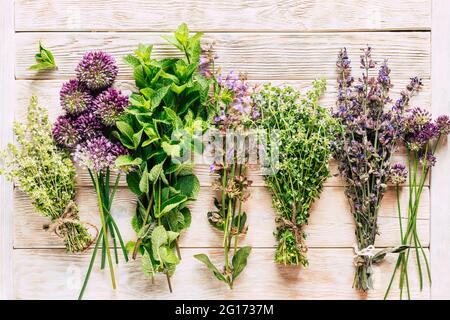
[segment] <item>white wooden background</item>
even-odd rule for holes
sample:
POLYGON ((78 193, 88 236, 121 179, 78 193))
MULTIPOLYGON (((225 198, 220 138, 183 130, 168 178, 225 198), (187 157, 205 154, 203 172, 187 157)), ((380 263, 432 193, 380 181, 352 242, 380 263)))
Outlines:
MULTIPOLYGON (((175 53, 159 36, 173 31, 181 22, 186 22, 193 30, 206 32, 206 40, 216 40, 220 63, 226 71, 231 69, 247 71, 251 81, 271 81, 275 83, 289 83, 305 89, 315 77, 326 76, 329 80, 328 91, 322 103, 332 107, 335 97, 335 62, 338 49, 348 47, 357 72, 359 49, 368 43, 375 48, 374 55, 376 59, 389 58, 396 95, 413 75, 424 78, 425 89, 412 103, 437 112, 450 112, 450 39, 450 6, 448 0, 305 0, 301 1, 263 0, 160 1, 76 0, 1 0, 0 60, 1 146, 11 139, 11 118, 23 119, 28 100, 33 93, 38 95, 41 103, 49 108, 52 120, 61 112, 58 102, 58 94, 61 83, 74 76, 73 70, 84 52, 93 49, 102 49, 114 55, 120 65, 118 87, 129 89, 133 86, 130 69, 123 64, 121 57, 130 52, 141 42, 155 44, 157 56, 170 56, 175 53), (39 39, 52 51, 59 66, 59 71, 38 73, 29 71, 39 39)), ((285 299, 382 299, 396 256, 391 256, 375 269, 375 289, 366 296, 352 290, 354 227, 344 194, 343 182, 335 177, 329 179, 321 197, 313 207, 308 228, 309 268, 281 267, 273 263, 275 241, 273 237, 274 215, 269 194, 257 172, 252 172, 253 183, 251 200, 246 204, 249 220, 249 231, 243 243, 254 247, 248 265, 232 291, 217 281, 205 267, 192 257, 199 252, 211 254, 214 262, 221 264, 220 235, 211 228, 206 219, 206 212, 212 207, 211 178, 206 167, 197 167, 202 187, 199 200, 192 205, 193 219, 191 228, 182 236, 181 247, 183 259, 173 278, 174 294, 169 294, 163 276, 153 284, 141 274, 139 261, 132 261, 117 268, 118 290, 111 291, 108 273, 95 268, 86 293, 86 299, 172 299, 179 298, 208 299, 258 298, 285 299)), ((0 179, 0 242, 1 291, 4 298, 31 299, 75 299, 91 253, 66 255, 59 239, 41 229, 46 220, 36 214, 25 195, 0 179)), ((450 227, 449 184, 450 152, 445 145, 440 155, 439 172, 427 185, 421 204, 418 228, 431 259, 434 279, 433 287, 419 290, 417 272, 411 268, 413 298, 450 298, 450 227)), ((385 197, 379 219, 380 233, 376 244, 379 248, 397 245, 399 241, 399 230, 393 190, 389 189, 385 197)), ((115 200, 113 212, 127 241, 136 238, 129 224, 135 201, 123 182, 115 200)), ((78 199, 82 219, 99 223, 95 196, 85 172, 80 171, 78 178, 78 199)), ((408 185, 401 191, 403 208, 407 199, 408 185)), ((404 150, 395 155, 397 160, 404 161, 404 150)), ((335 173, 337 164, 330 163, 335 173)), ((399 296, 394 289, 392 298, 399 296)))

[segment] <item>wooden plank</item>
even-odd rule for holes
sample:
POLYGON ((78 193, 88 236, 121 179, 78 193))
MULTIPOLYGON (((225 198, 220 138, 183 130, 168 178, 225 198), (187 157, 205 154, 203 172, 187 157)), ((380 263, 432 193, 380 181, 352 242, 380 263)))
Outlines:
MULTIPOLYGON (((8 142, 12 142, 12 131, 13 107, 15 102, 14 73, 14 14, 13 7, 14 5, 12 0, 0 1, 0 10, 1 14, 0 27, 0 58, 0 111, 1 115, 0 120, 0 150, 4 150, 8 142)), ((13 235, 12 185, 5 180, 3 176, 0 176, 0 299, 10 299, 13 291, 12 270, 13 270, 12 261, 13 235)))
MULTIPOLYGON (((26 109, 31 95, 37 95, 39 98, 39 102, 49 110, 50 121, 54 121, 58 115, 62 114, 59 101, 59 92, 62 85, 68 79, 62 79, 58 80, 44 80, 40 81, 26 80, 17 80, 16 87, 21 94, 17 96, 17 109, 16 113, 18 121, 26 118, 26 109)), ((424 107, 431 110, 431 81, 424 79, 424 89, 416 96, 412 98, 411 105, 424 107)), ((337 91, 335 79, 331 78, 326 81, 328 81, 327 91, 321 101, 322 105, 329 107, 335 106, 337 91)), ((307 91, 311 86, 312 80, 300 80, 282 81, 269 81, 274 85, 291 85, 299 90, 303 93, 307 91)), ((391 96, 393 100, 397 99, 400 93, 409 82, 409 78, 393 79, 394 86, 391 96)), ((121 89, 124 94, 128 94, 136 90, 134 85, 134 81, 130 80, 120 80, 115 83, 116 87, 121 89)), ((256 83, 264 83, 267 81, 259 81, 256 83)))
MULTIPOLYGON (((193 254, 204 253, 210 255, 213 262, 220 266, 223 262, 223 251, 215 249, 182 249, 182 261, 172 279, 174 294, 169 294, 164 276, 157 276, 154 285, 142 273, 139 260, 120 264, 116 271, 118 286, 116 292, 111 289, 107 271, 99 271, 98 258, 85 294, 85 299, 227 299, 382 299, 396 261, 396 255, 389 255, 381 264, 374 266, 374 290, 367 295, 360 294, 352 288, 354 269, 352 261, 354 255, 352 249, 310 249, 309 254, 310 265, 306 268, 281 266, 273 263, 273 249, 254 249, 249 258, 247 267, 237 280, 233 290, 228 289, 223 283, 218 281, 200 262, 193 258, 193 254)), ((61 250, 15 250, 15 299, 76 299, 89 261, 90 252, 79 255, 67 255, 61 250)), ((420 293, 417 273, 410 271, 411 294, 414 299, 429 299, 429 290, 426 286, 420 293)), ((390 298, 398 299, 398 286, 395 282, 390 298)), ((411 265, 415 260, 411 259, 411 265)))
MULTIPOLYGON (((217 52, 220 58, 219 62, 225 72, 231 69, 248 73, 250 79, 283 80, 306 80, 322 77, 335 78, 336 70, 335 61, 339 49, 345 46, 349 49, 350 57, 355 63, 355 75, 358 71, 360 48, 369 44, 375 48, 374 59, 378 60, 388 58, 392 69, 392 78, 397 79, 407 79, 412 76, 418 76, 427 80, 430 76, 430 32, 380 32, 374 33, 356 32, 354 33, 309 33, 305 34, 273 33, 260 34, 246 33, 210 33, 205 36, 205 42, 217 40, 217 52)), ((86 50, 101 49, 114 55, 118 59, 120 70, 118 79, 131 79, 131 69, 123 65, 122 56, 132 52, 140 42, 155 44, 154 57, 171 56, 178 53, 166 44, 159 34, 135 33, 46 33, 35 32, 31 33, 17 33, 16 38, 16 79, 66 79, 74 76, 74 68, 86 50), (54 54, 59 67, 59 71, 47 72, 34 72, 27 69, 33 62, 37 44, 40 39, 54 54)))
MULTIPOLYGON (((307 245, 311 247, 342 247, 351 248, 355 245, 353 220, 342 187, 326 187, 323 192, 320 199, 312 206, 310 224, 304 229, 308 233, 307 245)), ((28 199, 22 192, 16 192, 14 200, 15 216, 15 248, 50 248, 61 247, 61 241, 56 236, 47 234, 42 228, 43 224, 48 223, 48 219, 38 216, 32 208, 28 199)), ((276 243, 273 236, 275 212, 272 208, 271 196, 267 188, 252 187, 250 200, 245 204, 244 209, 248 216, 249 231, 241 243, 257 247, 273 247, 276 243)), ((209 187, 202 187, 198 200, 190 205, 192 213, 192 225, 182 236, 180 246, 185 247, 221 247, 222 239, 222 234, 209 225, 206 216, 207 212, 214 209, 213 200, 214 194, 209 187)), ((380 247, 385 247, 399 245, 399 229, 395 193, 391 188, 385 195, 379 215, 379 235, 376 245, 380 247)), ((113 207, 113 214, 119 225, 124 241, 135 240, 136 236, 131 227, 130 221, 135 209, 135 198, 126 188, 119 188, 113 207)), ((100 222, 97 210, 97 201, 93 189, 84 187, 78 189, 77 202, 80 208, 80 215, 82 220, 91 222, 99 226, 100 222)), ((421 206, 419 210, 418 229, 423 245, 428 247, 429 239, 429 193, 427 188, 424 192, 421 206)), ((401 193, 401 199, 402 209, 407 207, 408 188, 402 188, 401 193)))
POLYGON ((365 0, 356 1, 352 0, 327 1, 307 0, 300 1, 240 0, 235 1, 217 0, 206 3, 198 0, 180 1, 171 0, 167 1, 143 0, 128 1, 126 5, 120 0, 81 1, 69 0, 33 0, 18 0, 16 4, 16 31, 171 31, 184 20, 193 29, 207 31, 301 31, 364 30, 396 30, 400 29, 425 30, 430 29, 431 0, 402 0, 398 1, 382 0, 375 1, 365 0), (170 12, 170 19, 162 18, 170 12), (232 23, 236 18, 238 12, 238 23, 232 23))
MULTIPOLYGON (((449 231, 450 221, 450 198, 448 193, 450 182, 450 176, 447 174, 450 167, 450 144, 448 140, 445 140, 438 152, 438 161, 436 166, 433 170, 431 188, 431 196, 433 201, 431 203, 431 263, 433 283, 431 294, 432 299, 450 299, 450 273, 448 272, 450 268, 450 235, 449 231)), ((450 91, 449 87, 450 79, 450 39, 448 33, 450 29, 450 2, 445 0, 433 0, 433 16, 432 59, 433 67, 432 71, 433 91, 433 111, 434 115, 445 114, 450 114, 450 91)))

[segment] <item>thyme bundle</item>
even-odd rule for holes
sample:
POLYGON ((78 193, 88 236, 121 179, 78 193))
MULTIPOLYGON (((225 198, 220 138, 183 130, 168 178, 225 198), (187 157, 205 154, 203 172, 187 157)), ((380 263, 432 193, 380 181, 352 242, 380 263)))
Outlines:
POLYGON ((28 110, 26 124, 14 122, 14 131, 18 145, 9 144, 6 150, 0 156, 4 161, 4 167, 0 173, 5 175, 7 179, 17 184, 19 189, 26 193, 31 199, 33 205, 39 214, 49 218, 52 223, 45 227, 54 232, 64 240, 67 252, 72 253, 84 251, 92 243, 92 238, 85 226, 79 220, 77 207, 74 201, 75 195, 75 168, 68 154, 58 149, 53 140, 52 136, 51 125, 48 120, 48 114, 46 109, 38 105, 37 97, 32 96, 28 110))
POLYGON ((344 48, 339 54, 337 64, 339 89, 335 116, 340 121, 344 128, 341 134, 337 136, 335 150, 335 157, 339 162, 339 171, 347 184, 345 190, 355 222, 355 233, 357 241, 354 262, 356 269, 353 287, 363 291, 367 291, 372 288, 372 264, 381 262, 385 255, 390 252, 396 253, 406 250, 405 246, 389 248, 375 253, 375 239, 378 232, 377 218, 381 202, 386 191, 391 169, 391 157, 402 134, 402 116, 409 103, 410 98, 419 91, 422 85, 418 78, 412 78, 410 83, 402 93, 400 98, 392 105, 389 93, 392 86, 390 76, 390 70, 386 60, 380 67, 376 77, 370 75, 370 71, 376 68, 376 62, 371 58, 372 49, 368 47, 363 50, 360 62, 363 73, 357 84, 351 74, 351 62, 344 48))
POLYGON ((206 79, 197 72, 199 66, 201 33, 190 36, 187 25, 182 23, 172 37, 166 37, 167 41, 179 50, 180 57, 157 60, 151 57, 153 46, 140 44, 134 55, 128 55, 124 59, 133 68, 136 85, 139 91, 132 94, 130 98, 131 105, 124 116, 117 123, 116 136, 128 150, 129 155, 117 158, 117 165, 124 167, 133 166, 137 168, 127 174, 128 187, 138 198, 138 203, 132 224, 137 234, 137 241, 126 244, 134 258, 140 253, 143 272, 153 280, 156 274, 161 273, 166 276, 171 293, 172 291, 171 278, 181 257, 178 245, 178 239, 181 232, 189 227, 191 222, 191 213, 187 203, 196 199, 200 189, 199 179, 194 175, 190 156, 192 149, 202 151, 202 142, 196 137, 204 132, 207 113, 204 105, 208 95, 208 85, 206 79))
POLYGON ((112 287, 116 289, 116 282, 112 256, 109 244, 109 234, 113 242, 112 245, 116 264, 119 264, 118 251, 118 241, 123 252, 125 261, 128 261, 127 252, 118 227, 111 214, 112 205, 117 189, 120 178, 120 174, 114 162, 119 156, 127 154, 127 150, 113 139, 111 132, 115 126, 116 120, 128 106, 128 97, 122 95, 120 91, 111 87, 118 73, 118 69, 114 58, 102 51, 92 51, 85 54, 75 69, 77 77, 63 84, 60 93, 60 103, 66 114, 61 115, 54 124, 53 131, 54 139, 61 148, 71 152, 75 162, 80 166, 88 170, 96 192, 101 222, 101 226, 88 268, 84 282, 79 295, 79 300, 83 297, 93 266, 99 248, 101 243, 101 271, 105 268, 107 261, 110 272, 112 287), (112 170, 118 172, 114 185, 110 188, 110 179, 112 170))
POLYGON ((329 110, 319 105, 319 99, 326 89, 326 80, 322 80, 313 82, 313 88, 302 98, 299 92, 289 86, 281 88, 267 85, 258 93, 256 101, 261 113, 259 124, 268 134, 270 145, 276 145, 279 149, 267 148, 266 153, 269 159, 274 159, 273 152, 278 152, 279 161, 274 167, 272 172, 266 172, 264 179, 272 193, 273 205, 277 212, 277 229, 276 236, 278 244, 275 256, 275 262, 286 265, 307 265, 308 261, 306 256, 307 248, 304 242, 306 235, 302 229, 308 222, 310 205, 319 197, 325 181, 330 175, 328 164, 332 154, 331 144, 338 129, 337 121, 333 118, 329 110))
POLYGON ((225 78, 220 74, 220 70, 215 70, 214 61, 217 57, 214 52, 212 45, 203 48, 201 71, 209 80, 212 86, 211 95, 209 101, 213 116, 210 133, 214 140, 211 151, 214 155, 214 160, 210 167, 210 171, 219 175, 213 186, 213 190, 217 191, 219 196, 213 200, 217 210, 207 213, 208 220, 212 226, 223 232, 223 243, 225 263, 222 272, 217 268, 205 254, 196 254, 195 258, 204 263, 217 279, 225 283, 232 289, 236 280, 246 266, 248 257, 251 251, 251 247, 247 246, 239 248, 239 238, 246 234, 248 228, 246 224, 247 216, 243 209, 243 204, 249 197, 248 187, 252 184, 247 178, 247 170, 251 147, 247 136, 249 127, 260 116, 252 97, 254 90, 247 82, 244 74, 237 75, 231 71, 225 78), (230 262, 230 253, 233 257, 230 262))
POLYGON ((420 108, 412 108, 405 113, 403 119, 403 133, 402 137, 408 152, 408 168, 401 164, 396 164, 391 167, 391 182, 395 185, 397 196, 397 203, 400 231, 401 245, 408 247, 406 251, 400 253, 384 298, 388 298, 397 270, 399 273, 399 279, 400 299, 402 299, 405 290, 409 300, 411 296, 410 292, 408 272, 408 264, 411 251, 414 250, 416 257, 420 289, 423 290, 423 273, 426 273, 430 286, 431 284, 431 275, 430 268, 427 256, 420 239, 417 230, 417 220, 421 196, 426 182, 432 168, 437 163, 436 152, 440 142, 450 133, 450 120, 448 116, 442 114, 433 122, 431 114, 427 111, 420 108), (400 202, 400 185, 408 180, 409 184, 408 205, 406 226, 403 226, 402 219, 402 210, 400 202))

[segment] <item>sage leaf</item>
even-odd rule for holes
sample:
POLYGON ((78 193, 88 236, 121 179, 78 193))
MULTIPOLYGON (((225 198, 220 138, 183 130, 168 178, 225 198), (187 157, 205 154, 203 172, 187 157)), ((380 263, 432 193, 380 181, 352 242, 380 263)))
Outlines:
POLYGON ((193 256, 195 257, 195 258, 205 264, 209 270, 213 272, 214 276, 219 280, 225 282, 227 282, 226 278, 220 272, 214 265, 210 260, 208 256, 204 254, 198 254, 193 256))
POLYGON ((236 279, 246 266, 247 264, 248 257, 252 249, 251 247, 247 246, 239 249, 233 257, 232 262, 233 269, 232 270, 233 279, 236 279))

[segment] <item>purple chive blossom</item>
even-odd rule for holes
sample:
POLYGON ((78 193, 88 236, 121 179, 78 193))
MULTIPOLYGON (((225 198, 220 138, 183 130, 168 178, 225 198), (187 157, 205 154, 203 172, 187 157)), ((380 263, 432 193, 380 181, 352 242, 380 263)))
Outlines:
POLYGON ((442 115, 438 117, 436 121, 436 125, 439 130, 440 134, 447 135, 450 133, 450 118, 446 115, 442 115))
POLYGON ((70 116, 66 115, 57 118, 57 119, 52 130, 53 136, 57 144, 61 147, 70 149, 74 148, 79 141, 78 133, 73 120, 70 116))
POLYGON ((86 85, 89 90, 97 91, 111 86, 117 76, 118 70, 115 59, 110 55, 101 51, 93 51, 85 54, 83 58, 75 69, 78 80, 86 85))
POLYGON ((390 179, 393 184, 398 185, 405 183, 407 179, 408 172, 406 168, 403 164, 395 164, 391 167, 390 174, 390 179))
POLYGON ((61 105, 66 112, 71 115, 77 115, 89 108, 93 100, 93 98, 86 87, 77 80, 73 79, 68 82, 64 83, 60 91, 60 99, 61 105))
POLYGON ((77 131, 80 141, 85 141, 98 136, 102 134, 104 127, 100 121, 90 109, 80 115, 75 121, 75 127, 77 131))
POLYGON ((119 144, 114 144, 104 136, 99 136, 82 143, 77 146, 73 155, 74 160, 81 166, 92 170, 97 173, 101 172, 107 169, 114 169, 117 157, 127 154, 127 150, 119 144))
POLYGON ((98 95, 94 101, 94 107, 96 116, 100 119, 103 124, 107 126, 113 126, 116 120, 123 112, 129 105, 129 101, 127 96, 122 95, 120 90, 113 88, 109 88, 98 95))
POLYGON ((429 168, 435 166, 436 162, 436 157, 430 152, 428 152, 425 157, 425 153, 421 154, 419 158, 419 161, 421 165, 425 168, 429 168))

